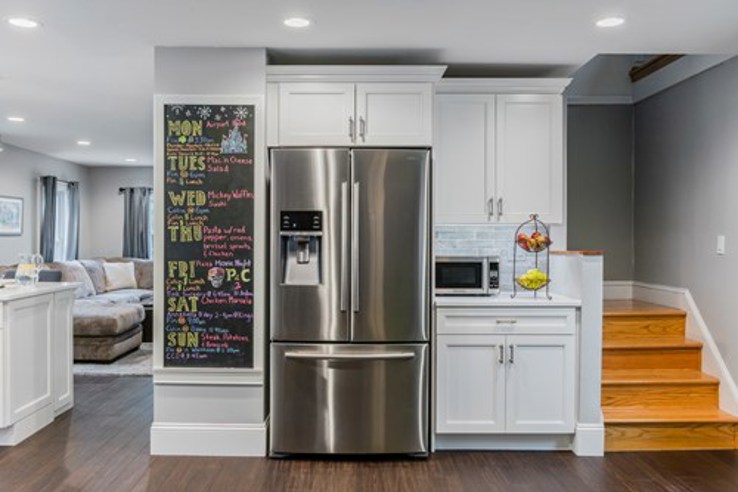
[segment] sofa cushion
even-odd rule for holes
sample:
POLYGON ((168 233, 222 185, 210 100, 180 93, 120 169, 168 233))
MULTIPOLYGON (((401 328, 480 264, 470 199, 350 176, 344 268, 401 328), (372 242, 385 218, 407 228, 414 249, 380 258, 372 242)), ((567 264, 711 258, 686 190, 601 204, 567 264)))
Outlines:
POLYGON ((73 305, 74 337, 93 337, 114 336, 129 330, 138 325, 145 317, 144 308, 138 304, 115 304, 98 301, 77 300, 73 305))
POLYGON ((80 299, 85 298, 95 294, 95 288, 90 277, 85 269, 80 262, 75 260, 75 261, 60 262, 51 264, 49 268, 60 270, 62 273, 62 281, 67 282, 78 282, 81 284, 75 291, 75 298, 80 299))
POLYGON ((97 294, 100 294, 106 291, 106 282, 105 273, 103 267, 103 261, 93 259, 91 260, 78 260, 86 270, 91 279, 97 294))
POLYGON ((140 325, 136 325, 133 329, 115 336, 107 337, 75 337, 74 342, 74 361, 97 362, 110 362, 124 354, 136 349, 141 345, 142 339, 142 329, 140 325))
POLYGON ((109 291, 123 289, 133 289, 137 288, 134 266, 132 262, 122 263, 109 263, 105 262, 103 266, 105 272, 106 284, 106 290, 109 291))
POLYGON ((134 263, 136 282, 139 289, 153 289, 153 260, 136 258, 111 257, 104 260, 111 263, 132 262, 134 263))
POLYGON ((115 304, 130 303, 136 303, 148 301, 153 298, 153 291, 142 289, 122 289, 120 290, 110 291, 88 298, 91 300, 105 300, 115 304))

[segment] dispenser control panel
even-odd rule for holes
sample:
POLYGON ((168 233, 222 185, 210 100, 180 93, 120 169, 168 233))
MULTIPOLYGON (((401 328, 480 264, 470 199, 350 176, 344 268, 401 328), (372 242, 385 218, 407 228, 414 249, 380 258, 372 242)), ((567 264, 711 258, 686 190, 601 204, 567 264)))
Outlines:
POLYGON ((280 231, 285 232, 321 232, 323 221, 323 211, 282 211, 280 217, 280 231))

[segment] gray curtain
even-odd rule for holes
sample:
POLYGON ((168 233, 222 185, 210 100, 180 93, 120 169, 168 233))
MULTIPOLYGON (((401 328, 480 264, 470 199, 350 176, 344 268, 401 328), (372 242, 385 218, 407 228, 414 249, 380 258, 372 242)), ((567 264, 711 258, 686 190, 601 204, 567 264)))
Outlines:
POLYGON ((149 258, 151 253, 149 249, 149 235, 150 231, 149 216, 149 200, 153 189, 145 187, 133 187, 131 188, 121 188, 119 192, 124 194, 124 220, 123 243, 123 256, 137 258, 149 258))
POLYGON ((56 202, 57 178, 53 176, 41 176, 43 202, 42 219, 40 235, 40 253, 43 257, 45 261, 54 261, 55 234, 56 214, 56 202))
POLYGON ((79 182, 70 182, 67 184, 69 207, 69 228, 67 236, 67 260, 78 259, 79 255, 79 234, 80 212, 79 182))

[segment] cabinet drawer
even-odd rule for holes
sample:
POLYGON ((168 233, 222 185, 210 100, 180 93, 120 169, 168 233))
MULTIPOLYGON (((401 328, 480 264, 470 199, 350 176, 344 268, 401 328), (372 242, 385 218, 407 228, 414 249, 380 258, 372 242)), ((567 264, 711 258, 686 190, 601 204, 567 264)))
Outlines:
POLYGON ((541 308, 519 309, 491 308, 442 308, 437 310, 436 327, 437 334, 573 334, 575 330, 575 309, 569 308, 541 308))

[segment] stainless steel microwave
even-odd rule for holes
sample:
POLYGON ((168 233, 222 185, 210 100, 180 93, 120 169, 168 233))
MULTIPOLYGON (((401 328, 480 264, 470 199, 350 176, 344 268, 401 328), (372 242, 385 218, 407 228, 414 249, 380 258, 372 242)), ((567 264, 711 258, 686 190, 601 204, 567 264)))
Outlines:
POLYGON ((442 256, 435 259, 435 295, 495 295, 499 293, 499 257, 493 256, 468 256, 464 257, 458 256, 442 256))

